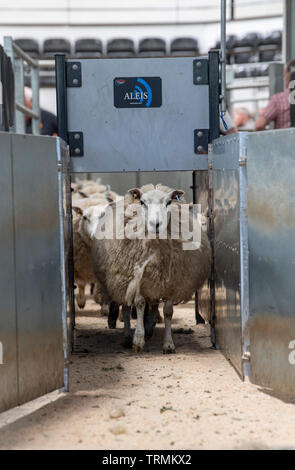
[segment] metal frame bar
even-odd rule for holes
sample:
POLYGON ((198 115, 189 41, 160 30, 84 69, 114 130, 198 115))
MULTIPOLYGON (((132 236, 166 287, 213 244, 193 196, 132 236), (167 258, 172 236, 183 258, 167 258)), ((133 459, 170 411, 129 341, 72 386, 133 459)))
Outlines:
POLYGON ((224 113, 226 110, 226 0, 221 0, 221 60, 220 58, 221 66, 221 113, 224 113))
POLYGON ((248 202, 247 189, 248 185, 247 180, 247 134, 244 134, 240 142, 239 153, 239 174, 240 210, 239 218, 240 246, 240 276, 241 328, 242 354, 242 370, 244 378, 246 377, 250 378, 250 340, 248 323, 249 317, 249 258, 248 235, 248 202))
POLYGON ((12 132, 25 133, 25 115, 32 117, 32 134, 36 135, 40 135, 40 115, 39 92, 39 66, 38 61, 33 59, 18 46, 14 42, 11 36, 4 36, 4 49, 7 55, 10 57, 12 65, 14 69, 15 93, 15 125, 11 130, 12 132), (25 106, 24 93, 24 62, 26 62, 28 66, 31 78, 32 98, 32 109, 30 109, 25 106))
POLYGON ((65 224, 63 202, 64 198, 63 181, 63 175, 68 173, 68 168, 65 159, 62 154, 61 149, 60 140, 58 137, 56 141, 58 171, 59 213, 60 241, 60 264, 62 296, 62 313, 63 335, 63 347, 65 364, 64 365, 64 391, 69 391, 69 379, 68 356, 68 343, 67 320, 67 291, 66 268, 65 241, 65 224))
POLYGON ((217 50, 215 51, 209 51, 208 55, 209 59, 209 143, 212 143, 213 140, 219 137, 220 130, 219 115, 219 51, 217 50))
MULTIPOLYGON (((75 339, 74 335, 75 325, 75 308, 74 285, 74 265, 73 242, 72 215, 71 188, 71 176, 69 168, 66 173, 66 207, 67 229, 67 234, 69 246, 67 263, 68 275, 68 283, 69 301, 70 313, 71 335, 71 351, 74 351, 75 339)), ((64 54, 55 54, 56 83, 57 116, 58 130, 58 136, 68 145, 68 140, 67 105, 66 78, 66 62, 64 54)))

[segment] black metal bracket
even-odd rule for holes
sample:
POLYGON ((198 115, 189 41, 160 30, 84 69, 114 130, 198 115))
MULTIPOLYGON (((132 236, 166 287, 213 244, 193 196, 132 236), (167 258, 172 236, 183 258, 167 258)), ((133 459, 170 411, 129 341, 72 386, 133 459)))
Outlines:
POLYGON ((69 87, 81 87, 82 85, 82 79, 81 62, 74 61, 76 62, 66 62, 66 86, 69 87))
POLYGON ((194 151, 196 154, 200 154, 208 151, 209 135, 209 130, 207 129, 197 129, 195 130, 194 131, 194 151))
POLYGON ((82 157, 84 154, 83 136, 83 132, 77 131, 75 132, 68 132, 68 143, 70 151, 70 155, 73 157, 82 157))
POLYGON ((196 85, 208 85, 209 83, 209 74, 208 59, 202 59, 197 59, 193 61, 193 83, 196 85))

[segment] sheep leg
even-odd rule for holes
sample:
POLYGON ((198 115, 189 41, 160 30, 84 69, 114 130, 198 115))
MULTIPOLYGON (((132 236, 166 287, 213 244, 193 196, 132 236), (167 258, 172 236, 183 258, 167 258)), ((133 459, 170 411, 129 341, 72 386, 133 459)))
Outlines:
POLYGON ((173 314, 173 305, 172 301, 169 301, 165 302, 163 310, 164 314, 165 330, 163 348, 163 352, 164 354, 168 354, 175 353, 175 348, 172 337, 171 323, 173 314))
POLYGON ((132 346, 132 342, 131 327, 130 323, 131 307, 130 307, 123 305, 122 310, 123 314, 124 328, 124 341, 123 346, 126 348, 131 348, 132 346))
POLYGON ((136 328, 133 339, 133 351, 136 352, 142 352, 144 347, 145 341, 144 317, 145 305, 145 301, 143 297, 137 297, 135 300, 135 304, 137 312, 137 323, 136 328))
POLYGON ((147 303, 146 305, 144 317, 145 337, 146 340, 151 338, 153 334, 154 328, 157 322, 158 308, 158 304, 155 304, 151 306, 151 308, 150 309, 147 303))
POLYGON ((93 295, 93 298, 96 303, 99 304, 101 303, 101 299, 100 290, 98 284, 91 284, 92 287, 93 285, 93 290, 91 295, 93 295))
POLYGON ((83 284, 77 283, 78 285, 79 292, 78 292, 76 300, 77 300, 77 303, 80 309, 82 309, 84 308, 86 303, 85 290, 85 284, 83 284))
POLYGON ((109 310, 108 321, 108 325, 110 329, 115 329, 116 327, 116 323, 119 313, 119 305, 115 302, 111 302, 110 305, 109 310))
POLYGON ((102 303, 101 306, 101 316, 108 316, 109 314, 109 304, 105 303, 102 303))

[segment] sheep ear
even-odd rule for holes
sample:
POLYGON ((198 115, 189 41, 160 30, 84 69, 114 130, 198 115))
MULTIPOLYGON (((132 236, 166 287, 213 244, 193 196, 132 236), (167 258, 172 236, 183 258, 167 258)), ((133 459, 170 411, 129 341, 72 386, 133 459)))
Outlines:
POLYGON ((131 189, 127 192, 135 199, 139 199, 138 200, 140 199, 142 194, 140 190, 141 189, 135 188, 131 189))
POLYGON ((80 207, 76 206, 72 206, 72 210, 77 214, 82 216, 83 215, 83 211, 80 207))
POLYGON ((180 200, 183 195, 184 195, 184 191, 180 190, 175 190, 171 192, 171 199, 173 200, 177 200, 179 203, 178 199, 180 200))
POLYGON ((104 194, 105 194, 105 196, 108 202, 111 203, 115 201, 115 197, 111 194, 111 190, 109 185, 107 185, 107 188, 104 194))

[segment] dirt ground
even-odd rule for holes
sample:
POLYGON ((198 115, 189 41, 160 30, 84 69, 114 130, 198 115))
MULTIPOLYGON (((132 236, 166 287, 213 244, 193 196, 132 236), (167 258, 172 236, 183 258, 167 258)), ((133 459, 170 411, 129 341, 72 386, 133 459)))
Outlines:
POLYGON ((195 325, 193 303, 176 307, 173 322, 174 339, 177 351, 176 355, 162 355, 163 324, 157 325, 153 338, 146 345, 145 353, 137 355, 122 347, 123 335, 123 324, 119 322, 116 330, 108 330, 106 317, 97 316, 97 306, 92 300, 88 300, 85 310, 78 312, 77 321, 77 340, 78 352, 71 357, 70 370, 70 394, 61 393, 46 397, 9 411, 0 415, 0 449, 219 449, 266 449, 295 448, 295 404, 272 396, 267 390, 262 390, 251 384, 242 382, 232 367, 220 352, 211 348, 208 325, 195 325))

